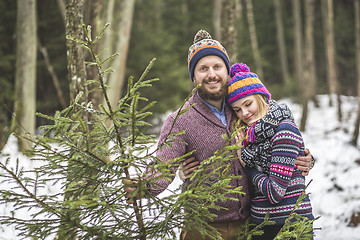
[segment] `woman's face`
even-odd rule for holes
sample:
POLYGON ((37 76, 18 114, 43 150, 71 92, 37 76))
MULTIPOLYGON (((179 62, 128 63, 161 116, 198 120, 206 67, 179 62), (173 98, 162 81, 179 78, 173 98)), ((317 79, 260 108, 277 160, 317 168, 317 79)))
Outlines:
POLYGON ((258 104, 254 96, 255 95, 251 95, 240 99, 233 103, 231 105, 236 114, 239 119, 245 123, 245 124, 250 125, 256 121, 257 119, 258 121, 259 109, 258 104))

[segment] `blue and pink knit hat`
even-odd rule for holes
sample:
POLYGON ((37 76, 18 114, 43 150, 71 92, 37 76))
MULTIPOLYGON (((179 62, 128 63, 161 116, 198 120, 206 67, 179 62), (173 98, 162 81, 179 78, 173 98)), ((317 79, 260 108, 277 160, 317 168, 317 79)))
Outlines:
POLYGON ((193 81, 194 71, 196 65, 200 59, 206 56, 213 55, 220 57, 224 62, 227 68, 228 72, 230 71, 230 62, 229 57, 225 49, 218 41, 214 40, 208 32, 204 30, 199 30, 195 35, 193 43, 190 47, 188 51, 188 67, 191 80, 193 81))
POLYGON ((247 65, 242 63, 237 63, 232 66, 230 70, 230 74, 231 80, 229 81, 228 90, 227 100, 230 105, 240 99, 254 94, 262 94, 267 96, 267 101, 269 102, 271 95, 255 73, 252 73, 247 65))

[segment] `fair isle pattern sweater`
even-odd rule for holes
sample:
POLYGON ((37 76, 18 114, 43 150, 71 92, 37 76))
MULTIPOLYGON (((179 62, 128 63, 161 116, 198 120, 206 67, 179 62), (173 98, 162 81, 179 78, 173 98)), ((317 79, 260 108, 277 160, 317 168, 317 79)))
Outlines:
MULTIPOLYGON (((179 116, 172 131, 177 132, 185 129, 185 133, 177 137, 181 141, 172 142, 172 148, 164 147, 157 152, 157 156, 163 161, 181 156, 196 149, 192 156, 198 161, 202 161, 210 157, 219 149, 224 146, 225 142, 221 135, 231 133, 231 122, 232 111, 228 105, 225 105, 225 109, 227 121, 227 126, 224 126, 211 110, 201 100, 196 92, 188 101, 183 108, 184 109, 194 104, 197 104, 190 108, 189 111, 179 116)), ((239 201, 233 201, 229 200, 225 202, 218 202, 217 204, 227 209, 217 210, 210 210, 219 217, 214 218, 214 222, 245 219, 249 216, 250 204, 250 200, 248 184, 246 173, 239 162, 236 159, 233 163, 231 174, 244 176, 238 179, 232 179, 230 183, 233 187, 243 186, 242 191, 246 193, 245 196, 233 195, 234 198, 239 199, 239 201)), ((159 140, 159 144, 164 141, 170 130, 177 112, 177 111, 169 115, 165 121, 161 130, 159 140)), ((151 186, 150 193, 157 195, 166 189, 170 182, 165 179, 160 178, 156 183, 151 186)), ((184 188, 190 183, 188 178, 184 183, 184 188)), ((170 170, 174 173, 176 172, 176 166, 170 170)), ((162 174, 158 172, 157 175, 162 174)))
POLYGON ((269 154, 267 150, 270 146, 270 139, 274 136, 276 129, 281 121, 288 119, 294 121, 293 115, 290 110, 286 104, 279 104, 274 100, 270 100, 268 113, 261 119, 254 123, 246 129, 246 136, 242 143, 244 147, 241 156, 242 160, 250 167, 254 167, 261 172, 267 173, 268 174, 270 170, 271 164, 268 160, 269 154))
MULTIPOLYGON (((251 180, 255 187, 255 195, 251 202, 251 208, 250 221, 257 224, 262 223, 267 212, 270 212, 270 219, 276 222, 276 224, 284 224, 286 219, 292 211, 299 196, 303 191, 305 187, 305 178, 301 175, 301 171, 295 168, 295 162, 296 158, 299 154, 303 155, 304 143, 300 132, 298 128, 295 124, 292 119, 284 119, 278 125, 273 136, 270 140, 270 145, 267 149, 263 150, 267 155, 270 167, 269 172, 265 171, 260 171, 254 167, 252 168, 247 166, 246 169, 251 180)), ((308 195, 302 202, 296 213, 309 219, 313 219, 312 209, 308 195)))

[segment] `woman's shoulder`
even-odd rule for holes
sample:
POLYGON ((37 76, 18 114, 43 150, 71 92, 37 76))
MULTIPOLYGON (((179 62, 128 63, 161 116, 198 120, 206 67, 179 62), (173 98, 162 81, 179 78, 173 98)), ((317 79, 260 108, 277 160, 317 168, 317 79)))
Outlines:
POLYGON ((276 130, 276 133, 287 132, 302 136, 299 128, 296 124, 293 119, 283 119, 279 124, 276 130))

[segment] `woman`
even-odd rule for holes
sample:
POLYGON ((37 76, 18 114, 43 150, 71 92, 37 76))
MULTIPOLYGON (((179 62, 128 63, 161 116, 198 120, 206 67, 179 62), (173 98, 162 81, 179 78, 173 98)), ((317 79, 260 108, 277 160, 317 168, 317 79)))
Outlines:
MULTIPOLYGON (((270 215, 270 220, 274 220, 276 224, 264 228, 264 234, 257 239, 273 239, 278 233, 293 210, 296 202, 300 194, 304 191, 305 185, 305 179, 295 165, 296 156, 304 154, 304 143, 300 132, 294 121, 291 111, 285 104, 277 104, 274 100, 270 100, 271 96, 256 74, 252 73, 246 64, 236 64, 231 67, 230 79, 227 99, 239 120, 241 121, 241 125, 245 126, 245 130, 240 132, 236 138, 238 142, 242 140, 242 149, 238 151, 239 158, 255 188, 254 196, 252 199, 250 222, 258 224, 263 222, 267 211, 270 215)), ((312 209, 308 195, 300 204, 300 207, 294 212, 313 220, 312 209)))

